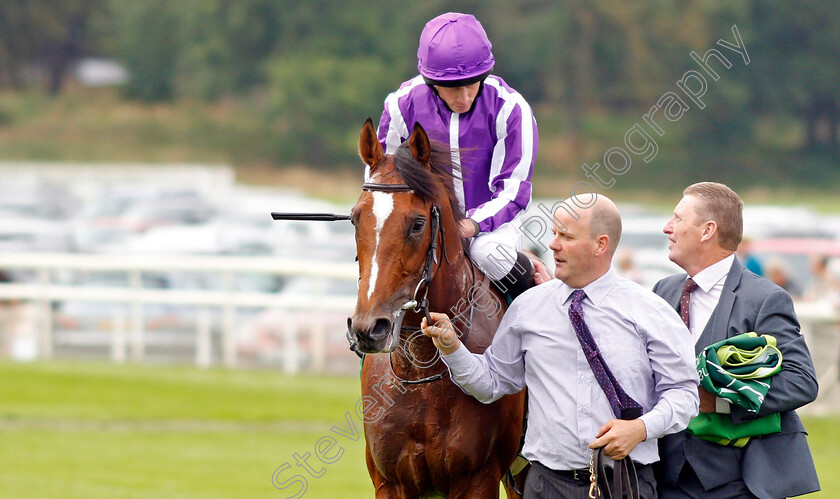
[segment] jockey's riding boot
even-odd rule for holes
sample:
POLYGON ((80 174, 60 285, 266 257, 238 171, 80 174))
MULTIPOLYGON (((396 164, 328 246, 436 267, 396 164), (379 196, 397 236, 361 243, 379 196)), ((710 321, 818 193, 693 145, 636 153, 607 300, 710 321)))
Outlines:
POLYGON ((521 252, 517 252, 517 260, 510 272, 499 280, 493 282, 504 294, 509 305, 517 296, 535 285, 534 276, 534 267, 527 255, 521 252))

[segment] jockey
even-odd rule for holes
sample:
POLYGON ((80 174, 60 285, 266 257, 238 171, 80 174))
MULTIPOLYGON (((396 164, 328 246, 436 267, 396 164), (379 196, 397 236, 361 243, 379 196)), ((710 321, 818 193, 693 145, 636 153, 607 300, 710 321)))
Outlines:
POLYGON ((528 257, 521 253, 523 238, 519 216, 530 205, 532 189, 531 178, 538 145, 537 125, 530 107, 523 97, 498 77, 490 74, 495 61, 491 44, 482 26, 473 15, 447 12, 429 21, 421 33, 418 51, 419 75, 405 82, 386 98, 377 134, 386 154, 392 154, 407 137, 418 121, 432 138, 450 145, 453 163, 461 165, 461 174, 456 176, 454 185, 460 206, 467 218, 458 226, 461 237, 470 239, 470 257, 511 300, 533 284, 533 267, 528 257))

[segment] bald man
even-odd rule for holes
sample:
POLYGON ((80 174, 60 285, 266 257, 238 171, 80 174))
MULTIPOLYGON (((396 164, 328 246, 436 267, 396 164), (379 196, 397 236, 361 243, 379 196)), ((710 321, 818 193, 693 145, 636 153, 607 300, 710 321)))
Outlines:
POLYGON ((656 484, 650 464, 658 460, 657 438, 685 429, 690 419, 698 413, 698 385, 691 335, 677 313, 664 300, 630 280, 617 276, 610 266, 621 235, 621 219, 616 205, 603 195, 590 194, 565 200, 554 214, 554 237, 551 243, 556 265, 555 279, 526 291, 510 305, 489 348, 482 354, 473 354, 463 348, 446 314, 430 314, 435 326, 424 325, 424 333, 432 338, 448 366, 452 381, 485 404, 528 386, 528 426, 522 454, 533 464, 525 485, 525 498, 588 497, 590 449, 602 447, 610 459, 621 459, 629 455, 637 464, 641 497, 656 497, 656 484), (582 320, 617 383, 641 408, 641 416, 622 419, 613 409, 583 351, 579 338, 582 320))

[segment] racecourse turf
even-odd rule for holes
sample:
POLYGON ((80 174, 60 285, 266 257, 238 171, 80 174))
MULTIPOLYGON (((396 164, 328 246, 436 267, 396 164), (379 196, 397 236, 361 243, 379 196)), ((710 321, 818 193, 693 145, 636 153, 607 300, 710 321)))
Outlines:
MULTIPOLYGON (((307 481, 303 498, 370 498, 374 494, 364 465, 362 428, 354 409, 360 395, 357 377, 288 376, 272 371, 201 369, 186 367, 58 362, 18 364, 0 361, 0 498, 197 498, 291 498, 302 492, 302 476, 307 481), (316 458, 318 442, 327 464, 316 458), (297 464, 295 456, 303 460, 309 471, 297 464)), ((840 497, 840 478, 835 471, 840 465, 840 417, 805 419, 824 491, 812 497, 840 497)))

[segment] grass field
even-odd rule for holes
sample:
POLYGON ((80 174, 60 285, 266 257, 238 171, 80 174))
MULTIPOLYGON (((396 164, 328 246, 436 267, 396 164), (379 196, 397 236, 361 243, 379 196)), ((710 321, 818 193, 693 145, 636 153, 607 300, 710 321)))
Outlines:
MULTIPOLYGON (((335 463, 319 467, 313 446, 335 425, 353 433, 344 417, 359 397, 358 381, 354 378, 290 377, 267 371, 201 370, 183 367, 117 366, 85 363, 0 364, 0 498, 116 498, 167 497, 200 498, 288 497, 300 488, 296 485, 280 491, 271 484, 274 470, 287 462, 299 470, 292 454, 311 454, 310 465, 324 476, 308 480, 307 498, 370 497, 372 490, 364 464, 362 427, 353 415, 358 440, 335 436, 344 452, 335 463)), ((297 473, 286 472, 284 481, 297 473)), ((334 457, 338 447, 327 454, 334 457)))
MULTIPOLYGON (((24 364, 0 363, 0 498, 123 498, 164 497, 195 498, 292 497, 301 487, 291 479, 296 474, 307 478, 306 498, 369 498, 374 494, 364 465, 362 428, 353 410, 360 394, 356 377, 288 376, 269 371, 198 369, 189 367, 117 365, 61 362, 24 364), (329 450, 319 449, 331 464, 323 464, 316 456, 316 443, 331 435, 337 443, 329 450), (296 453, 321 477, 314 478, 296 464, 296 453), (273 472, 288 462, 290 466, 280 471, 277 483, 287 483, 285 490, 273 487, 273 472), (344 431, 331 431, 334 426, 344 431)), ((840 479, 834 471, 840 466, 840 418, 813 418, 805 420, 824 491, 812 497, 840 497, 840 479)))

